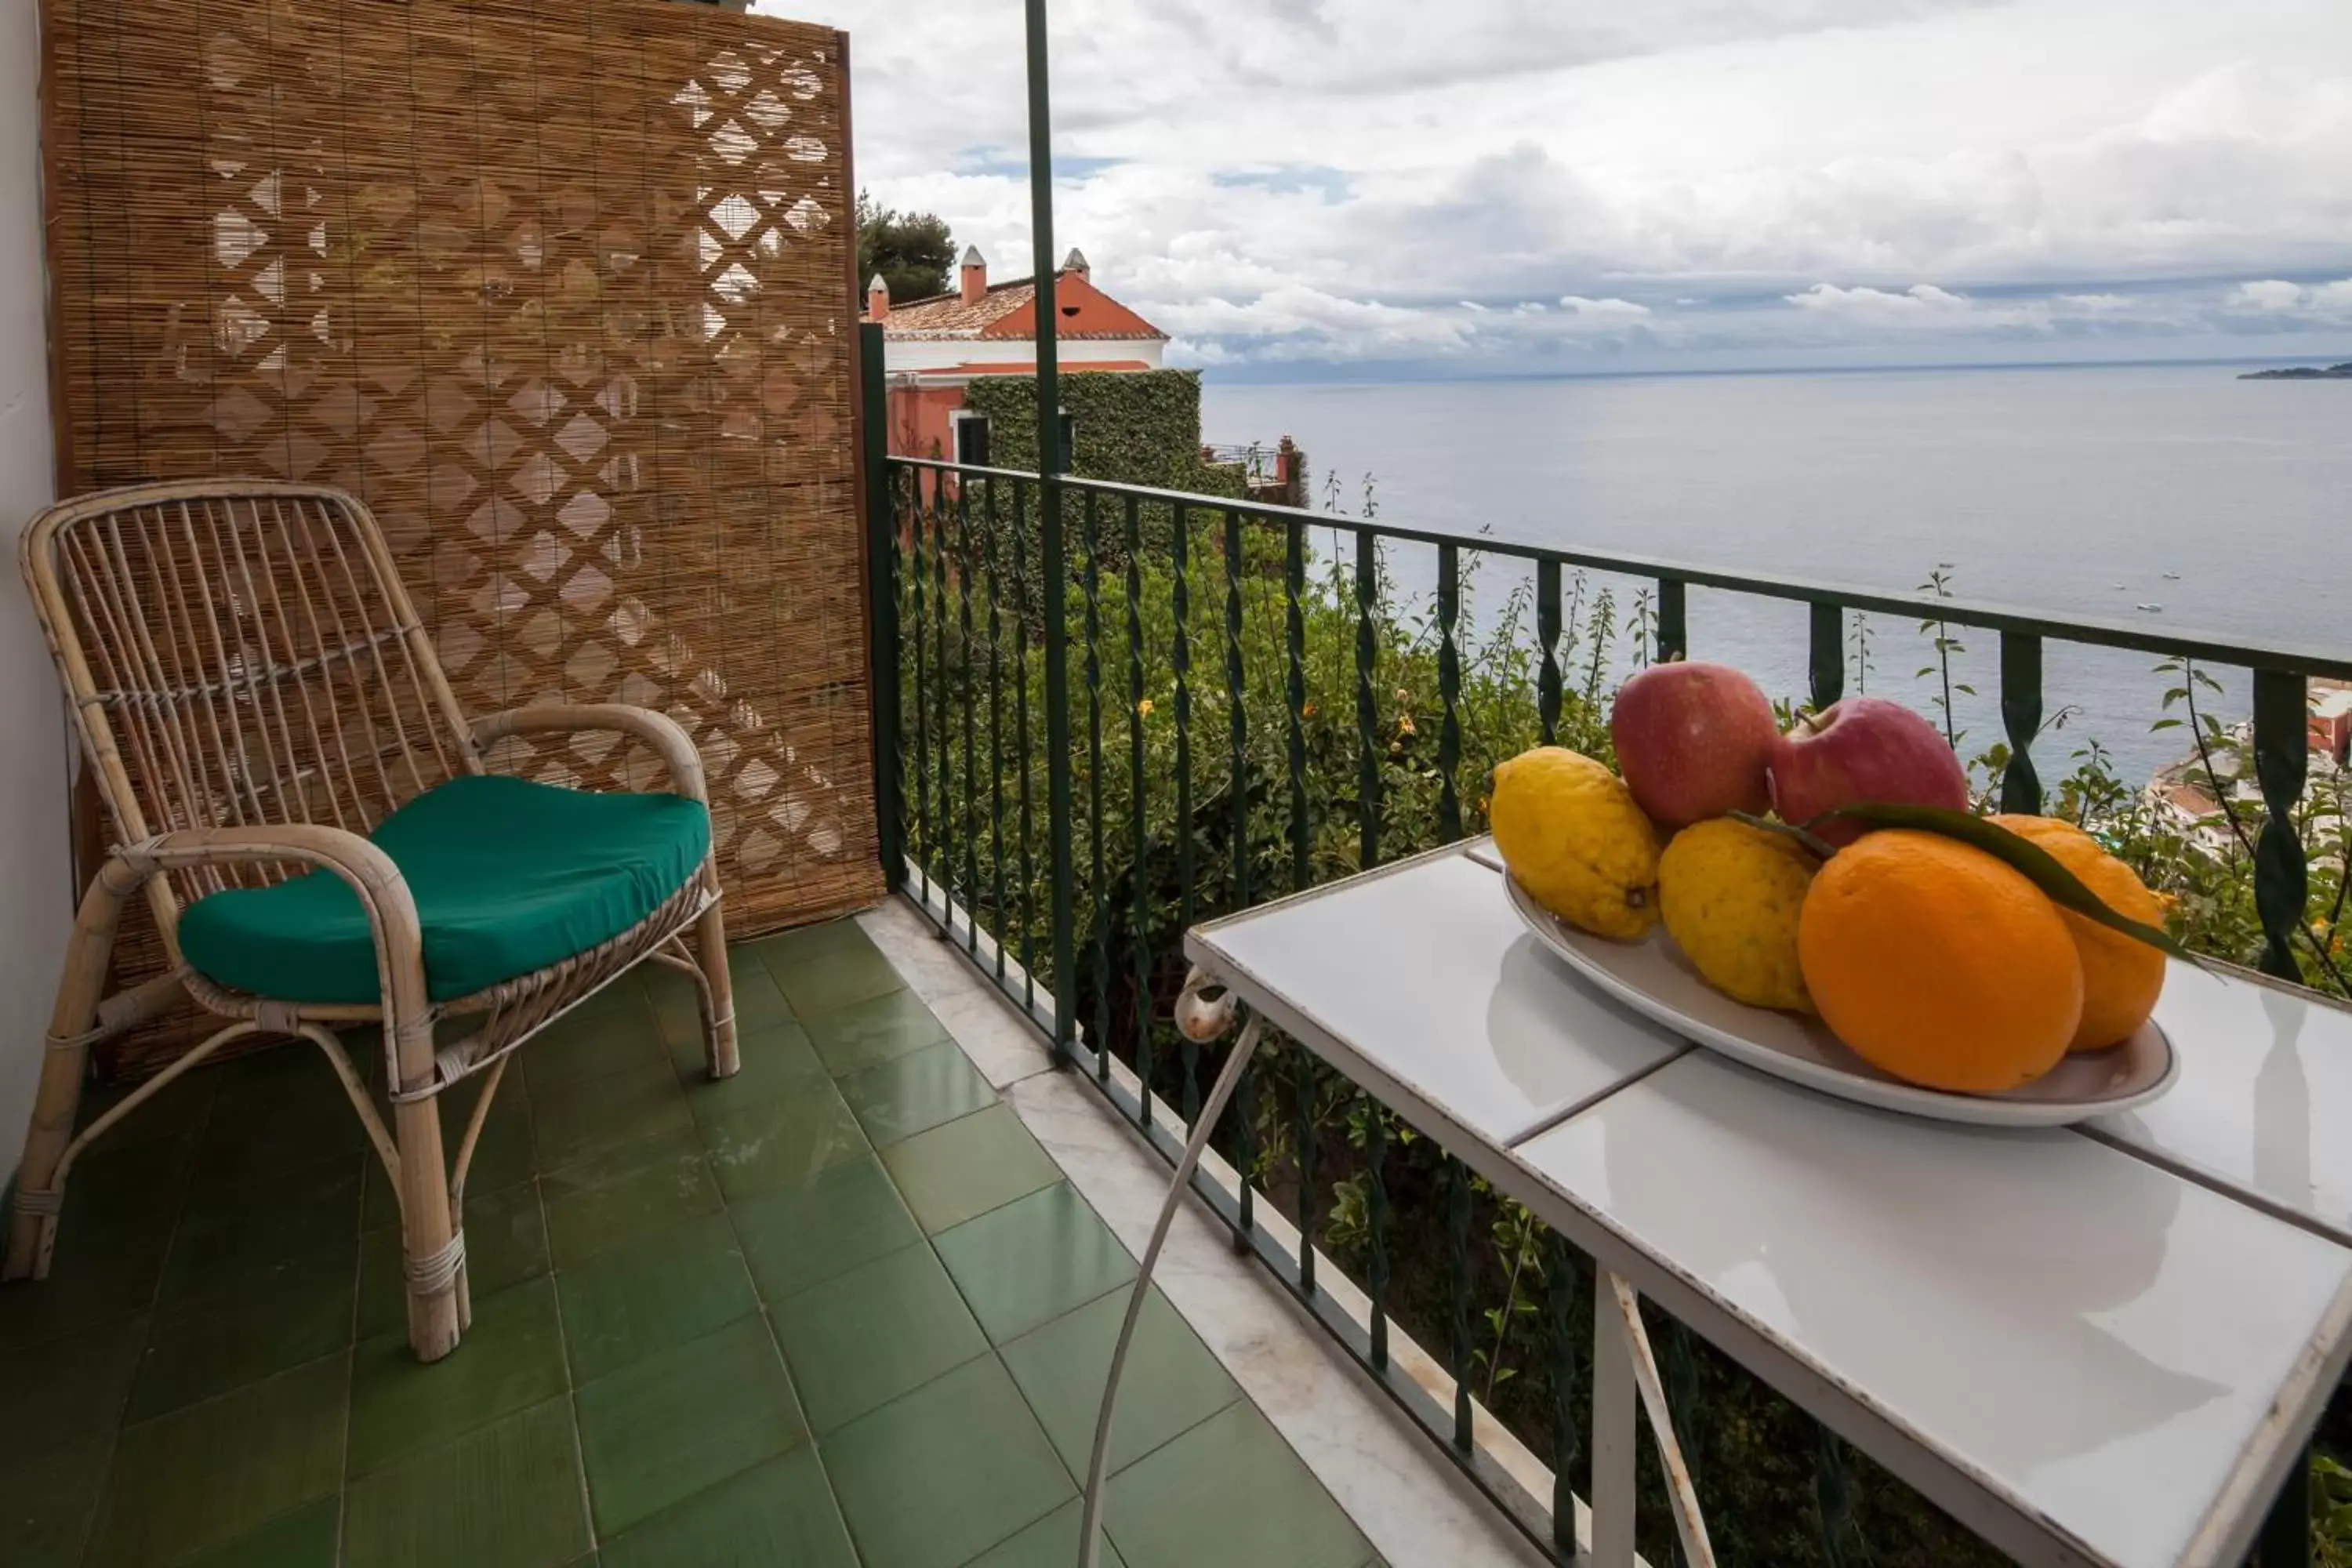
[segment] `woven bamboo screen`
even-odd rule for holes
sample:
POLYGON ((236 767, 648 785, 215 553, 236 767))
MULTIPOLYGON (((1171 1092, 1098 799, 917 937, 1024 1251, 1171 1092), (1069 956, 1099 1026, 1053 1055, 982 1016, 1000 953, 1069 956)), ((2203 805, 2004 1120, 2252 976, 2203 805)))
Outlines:
MULTIPOLYGON (((70 492, 143 479, 247 473, 344 486, 377 511, 464 705, 476 715, 541 700, 640 702, 684 721, 707 758, 732 928, 744 933, 831 915, 877 898, 853 412, 852 219, 843 37, 828 29, 659 0, 46 0, 48 182, 62 468, 70 492)), ((593 787, 646 783, 642 760, 594 734, 503 760, 513 772, 593 787)))

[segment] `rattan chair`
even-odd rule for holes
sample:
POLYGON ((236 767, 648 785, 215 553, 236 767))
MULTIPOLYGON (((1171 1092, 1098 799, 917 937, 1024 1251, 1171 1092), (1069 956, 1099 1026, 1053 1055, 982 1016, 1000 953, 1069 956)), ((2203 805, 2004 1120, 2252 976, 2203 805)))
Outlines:
MULTIPOLYGON (((453 1350, 469 1320, 461 1211, 467 1168, 506 1065, 515 1049, 588 995, 649 957, 688 972, 698 989, 709 1074, 725 1079, 738 1067, 732 1006, 701 762, 687 732, 664 714, 620 704, 524 707, 471 721, 460 710, 374 518, 357 499, 331 489, 238 479, 146 485, 87 497, 50 509, 24 533, 21 561, 117 840, 80 905, 53 1016, 5 1254, 6 1279, 47 1273, 68 1169, 93 1140, 226 1043, 259 1031, 296 1035, 320 1047, 341 1082, 400 1199, 411 1345, 427 1362, 453 1350), (565 812, 616 812, 633 801, 699 825, 667 851, 685 869, 674 889, 621 878, 589 843, 565 875, 602 898, 589 912, 635 922, 540 966, 451 996, 449 977, 499 950, 424 895, 423 882, 372 837, 394 811, 448 791, 508 795, 565 812), (373 944, 373 986, 358 949, 359 995, 271 996, 193 967, 181 937, 192 907, 215 894, 223 910, 342 900, 347 928, 373 944), (667 771, 667 794, 586 795, 531 784, 471 784, 502 738, 606 731, 647 747, 667 771), (74 1128, 89 1049, 179 1003, 183 994, 227 1022, 79 1132, 74 1128), (143 890, 171 959, 167 973, 105 995, 121 907, 143 890), (381 1026, 390 1131, 336 1029, 381 1026), (446 1164, 436 1096, 472 1075, 487 1074, 451 1163, 446 1164)), ((246 972, 284 955, 241 949, 232 923, 215 947, 246 972)), ((472 847, 428 844, 461 879, 472 847)), ((516 852, 484 838, 479 857, 516 852)))

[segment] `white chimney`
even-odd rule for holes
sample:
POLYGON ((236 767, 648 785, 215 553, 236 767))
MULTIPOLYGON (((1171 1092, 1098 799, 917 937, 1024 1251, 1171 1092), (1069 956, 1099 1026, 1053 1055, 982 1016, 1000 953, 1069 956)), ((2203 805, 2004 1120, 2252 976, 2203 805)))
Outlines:
POLYGON ((977 304, 987 291, 987 265, 977 246, 969 246, 962 258, 960 272, 961 300, 966 305, 977 304))
POLYGON ((867 320, 878 323, 888 320, 890 300, 887 285, 878 270, 870 279, 867 291, 867 320))
POLYGON ((1090 267, 1083 254, 1077 247, 1072 247, 1060 268, 1063 273, 1083 279, 1090 279, 1090 267))

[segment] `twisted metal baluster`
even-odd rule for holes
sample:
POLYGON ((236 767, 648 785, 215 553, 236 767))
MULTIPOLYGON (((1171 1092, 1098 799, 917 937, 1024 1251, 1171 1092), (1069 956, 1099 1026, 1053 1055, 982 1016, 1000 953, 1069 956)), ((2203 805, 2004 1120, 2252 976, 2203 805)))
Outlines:
POLYGON ((1578 1303, 1590 1298, 1578 1276, 1569 1244, 1555 1232, 1547 1234, 1547 1314, 1553 1387, 1551 1415, 1551 1462, 1555 1479, 1551 1500, 1553 1552, 1562 1564, 1576 1562, 1575 1499, 1570 1478, 1579 1450, 1574 1403, 1578 1352, 1586 1338, 1578 1322, 1578 1303))
MULTIPOLYGON (((977 567, 969 508, 969 487, 960 485, 957 499, 958 531, 958 584, 961 643, 962 800, 958 824, 964 844, 964 903, 967 916, 966 952, 976 958, 981 892, 977 790, 975 631, 972 594, 977 567)), ((945 752, 946 698, 942 691, 942 809, 945 814, 948 783, 945 752)), ((992 492, 993 479, 983 481, 989 492, 992 492)))
POLYGON ((1354 590, 1357 611, 1356 666, 1357 684, 1357 715, 1360 748, 1359 785, 1359 869, 1370 869, 1379 863, 1381 833, 1381 761, 1377 733, 1378 710, 1373 684, 1377 646, 1374 619, 1377 604, 1379 567, 1377 538, 1361 528, 1357 532, 1354 590))
POLYGON ((1141 605, 1139 502, 1131 495, 1124 502, 1125 576, 1129 662, 1129 700, 1132 912, 1132 961, 1135 997, 1135 1067, 1140 1085, 1139 1123, 1148 1130, 1152 1121, 1153 1059, 1150 979, 1151 931, 1147 853, 1143 647, 1141 605))
MULTIPOLYGON (((1696 1468, 1693 1461, 1695 1438, 1697 1429, 1700 1394, 1696 1362, 1688 1329, 1680 1319, 1673 1319, 1669 1327, 1665 1391, 1671 1424, 1695 1495, 1696 1487, 1696 1468)), ((1690 1560, 1677 1539, 1676 1559, 1687 1566, 1690 1560)))
POLYGON ((1286 523, 1285 574, 1286 705, 1287 709, 1286 755, 1290 791, 1290 831, 1292 859, 1292 890, 1302 890, 1311 883, 1311 840, 1307 794, 1304 777, 1307 764, 1304 731, 1306 692, 1304 667, 1305 633, 1301 601, 1305 584, 1305 523, 1294 518, 1286 523))
POLYGON ((1820 1524, 1822 1560, 1829 1568, 1845 1568, 1848 1559, 1843 1544, 1853 1526, 1853 1486, 1839 1438, 1826 1426, 1816 1422, 1815 1491, 1820 1524))
POLYGON ((1442 711, 1438 753, 1440 789, 1438 825, 1441 840, 1450 843, 1462 836, 1461 808, 1456 776, 1461 750, 1458 711, 1461 675, 1456 629, 1460 608, 1460 571, 1458 547, 1450 542, 1439 545, 1436 611, 1440 638, 1438 650, 1439 687, 1442 711))
POLYGON ((1655 641, 1657 661, 1662 663, 1687 658, 1686 584, 1680 579, 1661 577, 1658 582, 1655 641))
POLYGON ((1842 699, 1845 678, 1843 607, 1832 603, 1814 603, 1809 608, 1809 662, 1811 707, 1818 713, 1842 699))
POLYGON ((1370 1356, 1375 1367, 1385 1372, 1390 1362, 1387 1300, 1391 1275, 1389 1243, 1390 1200, 1384 1173, 1387 1137, 1381 1106, 1368 1098, 1364 1101, 1368 1114, 1366 1149, 1369 1173, 1367 1208, 1370 1249, 1366 1284, 1370 1304, 1370 1356))
POLYGON ((2302 973, 2289 944, 2304 921, 2308 894, 2308 870, 2305 852, 2292 816, 2303 800, 2308 768, 2308 701, 2305 678, 2299 672, 2258 668, 2252 675, 2253 743, 2256 775, 2267 814, 2255 842, 2255 901, 2268 943, 2259 965, 2265 973, 2301 984, 2302 973))
POLYGON ((1084 619, 1086 661, 1090 879, 1094 994, 1094 1038, 1098 1082, 1109 1082, 1109 958, 1101 781, 1103 767, 1100 698, 1098 494, 1090 490, 1085 494, 1082 518, 1084 619))
POLYGON ((1318 1206, 1315 1172, 1315 1140, 1318 1130, 1315 1105, 1318 1090, 1317 1063, 1312 1052, 1302 1047, 1297 1049, 1294 1124, 1299 1180, 1297 1222, 1299 1234, 1298 1288, 1302 1296, 1311 1300, 1315 1293, 1315 1222, 1318 1206))
POLYGON ((2042 639, 2037 634, 2004 630, 2000 638, 2000 708, 2011 752, 2001 783, 2001 809, 2009 814, 2041 815, 2044 795, 2030 751, 2039 732, 2042 715, 2042 639))
MULTIPOLYGON (((1035 887, 1033 837, 1034 830, 1031 780, 1033 770, 1027 689, 1029 625, 1033 605, 1027 566, 1025 489, 1015 488, 1012 557, 1014 606, 1013 629, 1015 738, 1019 759, 1016 781, 1016 820, 1020 905, 1020 949, 1024 1007, 1034 1010, 1035 996, 1035 887)), ((1055 628, 1047 635, 1061 635, 1064 628, 1055 628)))
MULTIPOLYGON (((916 492, 909 526, 913 535, 913 571, 908 574, 911 586, 910 614, 915 648, 914 670, 915 707, 915 774, 923 784, 917 792, 915 805, 918 847, 916 856, 921 895, 927 905, 931 889, 930 862, 935 850, 929 814, 928 693, 924 580, 922 475, 919 469, 910 477, 916 492)), ((897 762, 904 769, 904 747, 900 747, 897 762)), ((891 533, 895 551, 898 530, 894 524, 891 533)))
POLYGON ((1449 1320, 1450 1370, 1454 1381, 1454 1442, 1458 1450, 1467 1454, 1475 1445, 1471 1380, 1473 1355, 1471 1270, 1469 1258, 1472 1194, 1468 1173, 1460 1159, 1449 1154, 1446 1159, 1447 1225, 1451 1296, 1449 1320))
MULTIPOLYGON (((952 770, 949 723, 950 687, 948 666, 948 520, 942 496, 936 483, 930 520, 932 538, 931 566, 934 591, 931 598, 938 610, 933 666, 939 742, 937 786, 938 796, 939 879, 948 897, 952 898, 954 886, 953 853, 956 826, 951 818, 950 784, 952 770)), ((967 666, 966 691, 969 691, 970 628, 968 621, 964 628, 964 657, 967 666)), ((976 920, 971 905, 966 904, 967 920, 976 920)), ((958 489, 958 507, 963 506, 961 483, 958 489)))
MULTIPOLYGON (((994 976, 1001 985, 1007 969, 1005 931, 1008 903, 1005 892, 1004 815, 1003 764, 1003 716, 1001 687, 1002 636, 999 567, 1001 532, 991 484, 985 577, 989 648, 989 742, 991 789, 991 847, 992 910, 995 937, 994 976)), ((1022 486, 1015 480, 1016 506, 1022 486)))
MULTIPOLYGON (((1194 921, 1193 823, 1192 807, 1190 583, 1190 509, 1180 503, 1174 507, 1171 539, 1173 613, 1171 659, 1174 675, 1177 865, 1180 907, 1179 933, 1189 931, 1194 921)), ((1193 1127, 1199 1113, 1198 1046, 1188 1035, 1180 1041, 1182 1115, 1187 1129, 1193 1127)))
POLYGON ((1540 651, 1538 681, 1538 706, 1541 739, 1546 745, 1558 743, 1558 722, 1562 702, 1562 674, 1559 659, 1559 646, 1562 632, 1561 568, 1557 559, 1539 560, 1537 570, 1537 622, 1540 651))

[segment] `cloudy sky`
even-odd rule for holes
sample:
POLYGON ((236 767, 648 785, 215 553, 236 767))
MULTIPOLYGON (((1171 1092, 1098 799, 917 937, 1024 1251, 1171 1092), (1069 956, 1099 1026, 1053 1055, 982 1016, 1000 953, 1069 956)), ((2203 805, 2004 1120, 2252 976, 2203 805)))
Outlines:
MULTIPOLYGON (((1543 374, 1880 363, 2352 355, 2352 0, 1055 0, 1053 38, 1058 238, 1087 249, 1097 280, 1176 336, 1172 358, 1257 375, 1543 374)), ((1006 277, 1029 270, 1022 15, 1019 0, 760 0, 761 5, 852 32, 859 180, 887 204, 940 212, 1006 277)))

